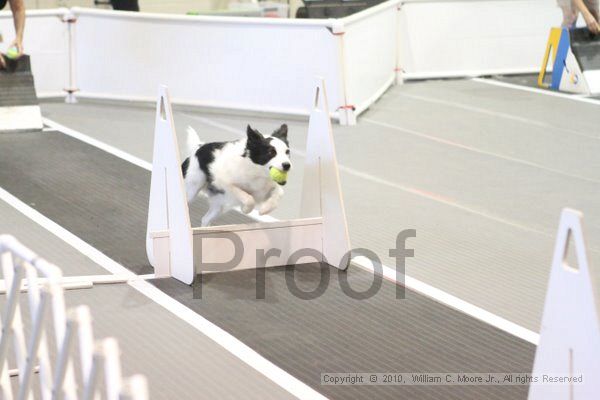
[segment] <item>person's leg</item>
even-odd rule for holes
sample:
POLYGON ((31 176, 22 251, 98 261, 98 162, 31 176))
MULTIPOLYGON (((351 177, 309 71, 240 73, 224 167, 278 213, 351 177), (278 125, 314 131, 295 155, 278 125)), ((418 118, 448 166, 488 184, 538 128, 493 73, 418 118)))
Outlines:
POLYGON ((558 6, 562 9, 563 19, 561 27, 570 29, 574 28, 577 20, 578 14, 576 7, 572 4, 572 0, 558 0, 558 6))
POLYGON ((599 12, 599 1, 597 0, 583 0, 587 8, 597 21, 599 20, 600 13, 599 12))

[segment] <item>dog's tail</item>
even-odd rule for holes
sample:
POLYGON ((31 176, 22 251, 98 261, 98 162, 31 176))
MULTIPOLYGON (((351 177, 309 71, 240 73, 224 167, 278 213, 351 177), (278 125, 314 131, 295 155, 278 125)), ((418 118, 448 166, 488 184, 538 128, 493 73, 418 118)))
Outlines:
POLYGON ((190 126, 187 127, 186 151, 184 156, 187 158, 195 153, 199 147, 203 144, 200 139, 198 133, 190 126))

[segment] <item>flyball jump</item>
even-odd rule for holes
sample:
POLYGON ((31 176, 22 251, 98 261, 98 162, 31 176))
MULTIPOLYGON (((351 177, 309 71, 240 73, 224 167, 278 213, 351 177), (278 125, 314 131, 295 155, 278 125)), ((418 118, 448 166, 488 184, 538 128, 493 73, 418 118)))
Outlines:
POLYGON ((5 59, 7 65, 7 69, 0 69, 0 132, 17 131, 26 131, 41 130, 43 127, 41 112, 35 89, 33 76, 31 72, 31 67, 29 55, 24 55, 16 59, 6 56, 5 59))
POLYGON ((153 160, 146 243, 148 257, 157 277, 173 277, 187 284, 191 284, 198 273, 277 266, 321 261, 342 269, 346 268, 349 262, 350 244, 341 190, 325 87, 323 79, 317 78, 315 84, 315 93, 312 101, 308 132, 301 210, 301 218, 282 221, 196 228, 192 230, 181 168, 181 162, 168 90, 166 86, 160 86, 157 104, 153 160), (270 249, 276 249, 274 253, 268 254, 270 249))
POLYGON ((540 338, 535 357, 533 374, 543 380, 543 376, 570 378, 571 382, 558 385, 542 381, 530 384, 528 400, 596 399, 600 390, 600 325, 598 285, 592 280, 582 226, 583 214, 571 209, 563 209, 561 217, 554 252, 552 265, 542 319, 540 338), (567 249, 570 241, 574 242, 577 265, 572 266, 567 263, 567 249))
POLYGON ((600 93, 600 36, 594 36, 585 28, 570 29, 562 28, 552 28, 550 33, 538 78, 538 86, 566 92, 577 93, 586 95, 600 93), (547 66, 552 54, 552 77, 550 85, 544 82, 547 66))

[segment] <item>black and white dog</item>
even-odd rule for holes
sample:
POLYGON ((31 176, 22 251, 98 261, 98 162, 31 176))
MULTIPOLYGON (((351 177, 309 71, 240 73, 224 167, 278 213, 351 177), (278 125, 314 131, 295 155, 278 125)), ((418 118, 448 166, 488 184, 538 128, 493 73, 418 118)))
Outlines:
POLYGON ((207 226, 219 215, 236 206, 240 206, 243 213, 250 213, 257 206, 260 215, 268 214, 276 208, 283 193, 283 188, 270 177, 269 170, 274 167, 282 171, 289 171, 291 167, 289 145, 287 137, 288 129, 285 123, 270 136, 266 137, 248 125, 246 138, 234 141, 209 143, 202 145, 194 128, 188 127, 187 157, 182 164, 182 168, 187 194, 188 203, 192 202, 201 190, 208 196, 209 209, 202 219, 202 226, 207 226))

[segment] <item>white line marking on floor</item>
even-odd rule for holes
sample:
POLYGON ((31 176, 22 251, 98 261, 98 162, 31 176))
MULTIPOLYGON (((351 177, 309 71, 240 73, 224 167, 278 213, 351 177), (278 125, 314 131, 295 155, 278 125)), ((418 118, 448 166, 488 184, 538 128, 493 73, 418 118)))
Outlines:
POLYGON ((594 135, 589 135, 575 130, 558 127, 552 124, 541 121, 531 119, 510 114, 465 104, 417 95, 403 92, 400 92, 396 94, 402 97, 410 98, 431 103, 439 104, 468 111, 487 115, 511 120, 522 123, 532 125, 546 129, 556 130, 583 137, 594 140, 600 140, 600 136, 594 135))
POLYGON ((581 180, 593 183, 600 183, 600 180, 595 179, 572 174, 556 169, 547 167, 539 164, 524 160, 491 152, 441 138, 391 124, 363 117, 362 121, 415 136, 428 140, 464 150, 492 157, 523 165, 553 173, 567 177, 581 180))
POLYGON ((54 121, 47 118, 43 118, 43 122, 50 127, 76 139, 91 145, 115 156, 147 170, 151 171, 152 167, 152 164, 119 149, 91 137, 69 128, 54 121))
POLYGON ((309 400, 327 398, 266 359, 233 336, 166 294, 148 282, 139 279, 137 275, 101 252, 89 244, 23 202, 2 188, 0 188, 0 199, 13 207, 21 213, 44 228, 87 257, 94 262, 113 274, 125 276, 131 276, 133 280, 127 283, 132 287, 192 326, 244 362, 296 397, 309 400))
MULTIPOLYGON (((403 284, 407 288, 464 313, 465 314, 489 324, 501 330, 532 343, 537 344, 536 333, 493 314, 443 291, 435 288, 406 275, 403 283, 396 280, 395 269, 384 266, 384 277, 396 284, 403 284)), ((238 135, 241 131, 227 125, 201 117, 187 116, 192 118, 238 135)), ((540 233, 552 237, 550 235, 501 219, 491 216, 466 208, 465 210, 518 228, 540 233)), ((101 144, 103 150, 114 148, 99 141, 92 139, 81 133, 71 130, 76 135, 69 135, 75 138, 85 138, 85 142, 93 146, 97 143, 101 144)), ((257 221, 266 222, 278 221, 279 220, 269 215, 261 216, 255 211, 248 215, 257 221)), ((364 262, 357 257, 353 262, 362 268, 374 272, 370 262, 364 262)), ((380 179, 367 174, 359 175, 363 178, 381 183, 380 179)), ((412 189, 402 187, 391 182, 383 181, 383 184, 391 185, 412 193, 412 189)), ((119 154, 128 154, 119 150, 115 152, 107 151, 119 158, 119 154)), ((423 197, 425 195, 417 191, 413 193, 423 197)), ((454 207, 463 208, 453 203, 447 203, 454 207)), ((433 197, 437 202, 442 200, 433 197)), ((296 153, 303 154, 303 152, 297 151, 296 153)), ((55 127, 61 125, 55 123, 55 127)), ((342 170, 342 166, 337 166, 342 170)), ((348 168, 346 170, 354 171, 348 168)))
POLYGON ((600 100, 588 98, 578 95, 573 95, 559 92, 551 90, 546 90, 538 88, 534 88, 516 84, 505 82, 500 81, 492 79, 482 78, 472 78, 472 81, 502 87, 509 88, 517 90, 529 92, 566 99, 574 101, 578 101, 595 105, 600 105, 600 100))
MULTIPOLYGON (((491 325, 533 344, 537 345, 539 341, 539 334, 487 311, 483 309, 416 279, 406 275, 398 274, 396 270, 387 266, 382 265, 382 273, 384 278, 397 284, 404 282, 404 286, 409 289, 424 295, 429 298, 474 317, 479 320, 491 325)), ((372 263, 368 258, 361 256, 353 258, 352 263, 372 273, 376 273, 372 263)))

